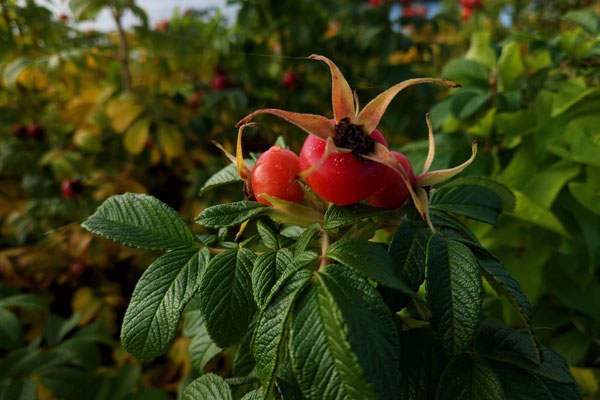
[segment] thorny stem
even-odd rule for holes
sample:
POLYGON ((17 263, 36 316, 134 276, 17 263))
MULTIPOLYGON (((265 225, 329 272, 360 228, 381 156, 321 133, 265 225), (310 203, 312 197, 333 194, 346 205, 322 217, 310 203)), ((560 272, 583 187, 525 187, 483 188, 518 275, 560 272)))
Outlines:
POLYGON ((126 33, 122 25, 121 18, 121 12, 116 8, 112 8, 112 14, 116 24, 120 38, 120 47, 119 56, 121 63, 121 71, 123 86, 125 90, 129 91, 131 88, 131 83, 132 79, 129 64, 129 46, 127 38, 126 33))
POLYGON ((329 244, 329 236, 326 230, 322 228, 321 247, 321 253, 322 251, 320 266, 318 271, 320 272, 327 264, 327 261, 326 254, 329 244))

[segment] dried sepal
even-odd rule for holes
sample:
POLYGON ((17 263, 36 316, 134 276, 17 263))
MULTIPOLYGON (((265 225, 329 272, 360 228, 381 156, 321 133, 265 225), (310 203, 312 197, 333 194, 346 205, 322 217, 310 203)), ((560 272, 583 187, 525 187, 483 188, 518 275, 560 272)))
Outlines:
POLYGON ((367 134, 371 134, 377 126, 380 120, 390 103, 397 94, 404 89, 410 86, 423 83, 434 83, 450 87, 460 87, 460 85, 452 81, 439 78, 418 78, 414 79, 410 79, 393 86, 380 94, 365 106, 365 107, 359 114, 356 121, 356 125, 362 125, 364 130, 367 134))
POLYGON ((351 153, 351 149, 340 148, 335 145, 333 138, 329 137, 326 141, 326 145, 323 154, 318 162, 313 165, 309 168, 299 173, 298 176, 302 178, 306 178, 313 173, 319 168, 320 168, 329 156, 329 155, 337 153, 351 153))
POLYGON ((220 143, 214 140, 210 141, 220 150, 224 153, 227 158, 234 164, 236 164, 237 163, 236 158, 237 157, 227 151, 220 143))
POLYGON ((414 203, 417 210, 421 216, 425 221, 432 232, 435 232, 435 229, 431 221, 429 211, 429 206, 428 195, 426 191, 421 187, 416 187, 415 192, 416 190, 417 199, 414 203))
POLYGON ((432 164, 435 154, 435 142, 433 134, 433 130, 431 122, 429 112, 426 116, 426 121, 428 129, 429 148, 427 157, 423 167, 422 174, 427 173, 432 164))
POLYGON ((428 186, 443 182, 453 177, 459 173, 472 163, 477 153, 477 141, 473 141, 472 148, 472 155, 468 160, 456 167, 448 169, 429 172, 420 175, 416 177, 416 181, 418 186, 428 186))
POLYGON ((324 140, 335 135, 335 131, 334 124, 328 119, 320 115, 297 113, 276 109, 261 109, 250 114, 238 122, 236 125, 237 128, 246 123, 259 114, 270 114, 275 115, 297 126, 306 132, 314 135, 324 140))
POLYGON ((329 59, 323 56, 314 54, 308 57, 325 62, 329 66, 332 77, 332 102, 334 118, 337 124, 343 119, 348 118, 353 122, 356 114, 353 95, 350 86, 337 66, 329 59))
POLYGON ((259 125, 256 123, 247 123, 239 126, 236 147, 236 164, 239 178, 246 182, 250 180, 252 168, 245 162, 243 158, 242 145, 242 138, 243 130, 247 127, 254 127, 259 125))
POLYGON ((280 199, 279 198, 262 193, 259 196, 267 200, 271 204, 272 208, 266 213, 276 221, 282 223, 290 223, 305 227, 307 227, 315 223, 322 223, 324 216, 324 214, 316 210, 300 204, 280 199))

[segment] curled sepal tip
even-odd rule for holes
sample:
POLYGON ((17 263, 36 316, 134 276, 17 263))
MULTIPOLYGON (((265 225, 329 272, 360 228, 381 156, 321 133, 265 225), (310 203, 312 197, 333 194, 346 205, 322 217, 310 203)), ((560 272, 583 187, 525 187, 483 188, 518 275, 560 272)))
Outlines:
POLYGON ((313 54, 308 58, 319 60, 324 62, 329 66, 332 77, 332 102, 334 118, 337 124, 344 118, 348 118, 353 122, 356 114, 355 110, 354 99, 350 86, 337 66, 328 58, 320 55, 313 54))
POLYGON ((423 167, 422 174, 424 174, 428 171, 432 164, 435 154, 435 142, 433 134, 433 130, 429 112, 426 115, 426 121, 428 129, 429 148, 427 157, 423 167))
POLYGON ((247 127, 254 127, 259 125, 256 123, 245 123, 239 127, 236 146, 236 157, 235 161, 239 177, 246 182, 250 181, 251 175, 251 169, 248 164, 244 161, 243 157, 242 146, 242 136, 243 130, 247 127))
POLYGON ((322 116, 311 114, 298 113, 275 109, 261 109, 250 114, 241 120, 236 125, 238 128, 246 123, 259 114, 270 114, 275 115, 297 126, 306 132, 314 135, 324 140, 335 135, 335 128, 333 123, 328 119, 322 116))
POLYGON ((397 94, 404 89, 410 86, 423 83, 434 83, 453 88, 461 86, 453 81, 441 78, 417 78, 415 79, 410 79, 395 85, 383 92, 366 105, 364 109, 359 113, 356 122, 357 125, 362 125, 365 132, 371 134, 378 124, 390 103, 397 94))
POLYGON ((429 172, 424 173, 416 177, 416 181, 418 186, 428 186, 437 184, 447 180, 453 177, 459 173, 472 163, 477 153, 477 141, 473 141, 472 148, 472 155, 468 160, 456 167, 448 169, 429 172))

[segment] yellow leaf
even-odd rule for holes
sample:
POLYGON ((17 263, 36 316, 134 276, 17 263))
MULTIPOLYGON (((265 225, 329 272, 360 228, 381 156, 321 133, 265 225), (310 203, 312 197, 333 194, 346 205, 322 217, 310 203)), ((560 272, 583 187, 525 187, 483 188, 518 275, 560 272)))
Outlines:
POLYGON ((165 155, 167 161, 182 154, 184 149, 183 145, 184 145, 183 137, 176 126, 172 125, 164 124, 160 124, 158 131, 158 138, 162 149, 165 155))
POLYGON ((586 368, 575 367, 571 367, 570 370, 573 376, 576 380, 580 388, 584 395, 592 396, 596 396, 599 391, 599 383, 597 374, 595 370, 586 368))
POLYGON ((124 93, 118 97, 109 101, 106 107, 106 113, 111 120, 111 128, 117 132, 122 132, 129 127, 134 120, 142 113, 143 107, 139 105, 135 97, 129 93, 124 93))
POLYGON ((149 130, 151 121, 147 118, 143 118, 138 120, 130 126, 125 134, 124 139, 124 145, 127 150, 132 154, 136 155, 142 152, 147 141, 149 136, 149 130))

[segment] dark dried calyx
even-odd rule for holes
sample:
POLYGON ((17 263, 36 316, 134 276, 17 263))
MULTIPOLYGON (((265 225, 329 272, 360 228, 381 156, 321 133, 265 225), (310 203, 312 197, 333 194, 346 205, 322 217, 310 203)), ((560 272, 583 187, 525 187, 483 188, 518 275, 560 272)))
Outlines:
POLYGON ((362 129, 362 125, 358 125, 351 123, 349 118, 343 118, 339 123, 335 125, 335 135, 333 139, 336 146, 342 148, 349 149, 357 161, 367 161, 361 156, 374 153, 376 141, 362 129))

